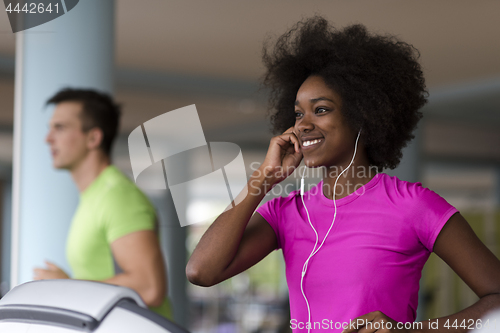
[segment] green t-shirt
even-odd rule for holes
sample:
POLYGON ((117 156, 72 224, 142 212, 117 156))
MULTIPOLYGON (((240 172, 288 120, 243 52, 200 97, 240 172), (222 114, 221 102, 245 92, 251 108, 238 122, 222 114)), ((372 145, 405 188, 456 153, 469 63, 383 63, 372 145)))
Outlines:
MULTIPOLYGON (((154 208, 148 199, 137 186, 114 166, 108 166, 89 186, 81 195, 79 205, 73 218, 67 241, 67 258, 73 272, 73 279, 94 280, 106 280, 116 275, 115 264, 110 246, 112 242, 121 237, 140 230, 155 230, 156 216, 154 208)), ((150 309, 168 318, 171 318, 171 310, 167 297, 161 306, 150 309)))

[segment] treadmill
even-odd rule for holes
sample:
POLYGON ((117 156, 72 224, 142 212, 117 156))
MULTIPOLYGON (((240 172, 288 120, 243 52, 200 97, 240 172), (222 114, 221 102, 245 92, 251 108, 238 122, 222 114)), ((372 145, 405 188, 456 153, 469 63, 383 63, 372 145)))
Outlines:
POLYGON ((82 332, 105 333, 135 333, 139 332, 156 333, 189 333, 188 331, 163 317, 149 310, 136 292, 128 288, 98 282, 66 279, 68 280, 46 280, 30 282, 17 286, 7 293, 0 301, 0 332, 19 333, 69 333, 82 332))

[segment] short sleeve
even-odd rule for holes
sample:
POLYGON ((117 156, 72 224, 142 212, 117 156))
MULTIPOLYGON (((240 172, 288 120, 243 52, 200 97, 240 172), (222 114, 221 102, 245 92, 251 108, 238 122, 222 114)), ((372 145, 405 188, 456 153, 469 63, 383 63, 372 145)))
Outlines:
POLYGON ((415 223, 413 224, 418 237, 421 243, 431 252, 433 251, 434 244, 440 232, 451 216, 459 211, 443 198, 432 190, 425 188, 419 183, 413 184, 413 189, 410 189, 411 193, 416 199, 412 210, 415 223))
POLYGON ((279 197, 270 200, 266 202, 255 211, 260 214, 267 222, 273 229, 275 233, 277 241, 277 249, 282 248, 283 243, 281 238, 279 214, 281 205, 283 198, 279 197))
POLYGON ((104 225, 107 242, 111 243, 117 239, 133 232, 144 230, 155 230, 156 216, 154 208, 145 195, 137 188, 129 186, 120 186, 110 189, 103 198, 104 212, 104 225))

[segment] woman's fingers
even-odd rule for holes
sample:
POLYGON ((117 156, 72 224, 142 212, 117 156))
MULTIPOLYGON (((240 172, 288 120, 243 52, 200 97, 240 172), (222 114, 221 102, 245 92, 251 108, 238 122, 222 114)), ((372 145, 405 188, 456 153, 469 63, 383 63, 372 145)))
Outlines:
POLYGON ((282 134, 274 137, 271 140, 264 164, 264 168, 270 170, 278 170, 274 174, 279 174, 275 177, 281 181, 290 175, 300 163, 302 159, 302 154, 300 150, 300 143, 294 131, 294 127, 291 127, 282 134))
POLYGON ((293 133, 286 133, 276 137, 276 141, 279 146, 283 149, 286 150, 292 146, 293 146, 293 148, 294 152, 298 153, 300 151, 299 146, 298 140, 297 139, 293 133))
POLYGON ((408 333, 407 329, 398 327, 398 323, 380 311, 374 311, 358 317, 350 321, 349 325, 341 333, 368 333, 379 332, 390 333, 394 332, 404 333, 408 333))
POLYGON ((293 126, 289 128, 283 133, 290 134, 292 134, 294 139, 293 141, 295 149, 295 150, 298 154, 300 151, 300 144, 297 136, 294 130, 294 128, 293 126))
POLYGON ((280 136, 279 137, 283 138, 284 141, 291 143, 294 145, 294 149, 296 153, 300 153, 300 144, 298 139, 297 136, 294 131, 294 127, 290 127, 280 136))

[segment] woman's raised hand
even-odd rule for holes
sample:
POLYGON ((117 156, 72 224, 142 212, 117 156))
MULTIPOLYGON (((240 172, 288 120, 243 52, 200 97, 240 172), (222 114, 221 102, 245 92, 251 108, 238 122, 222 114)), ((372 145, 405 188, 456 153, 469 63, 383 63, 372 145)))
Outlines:
POLYGON ((303 157, 300 148, 300 143, 294 131, 294 127, 291 127, 280 135, 276 136, 271 139, 269 148, 265 159, 260 168, 268 180, 273 184, 279 183, 288 177, 297 167, 300 163, 303 157))

